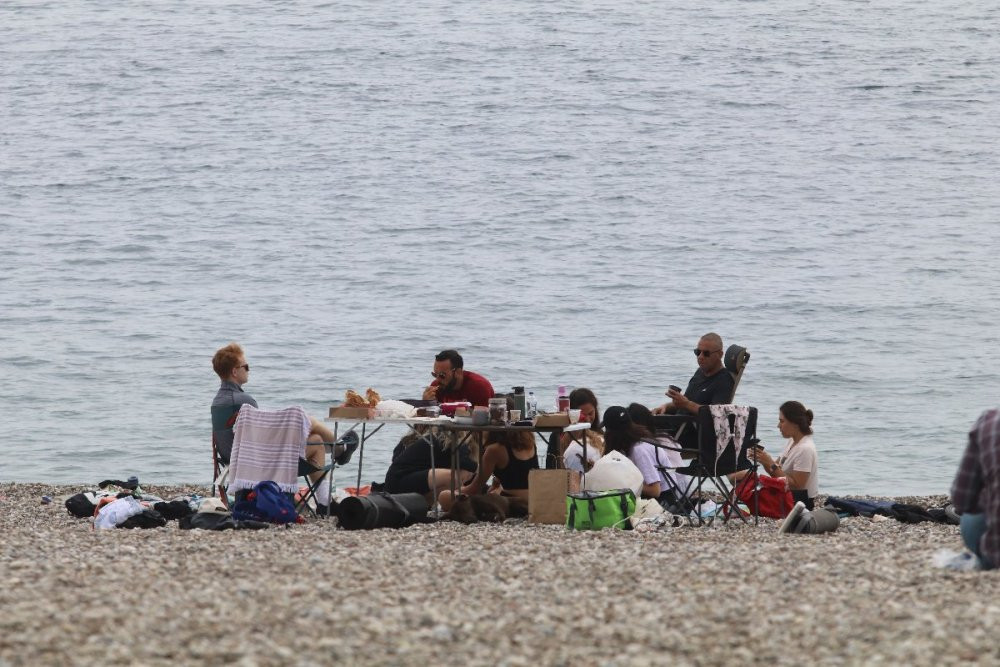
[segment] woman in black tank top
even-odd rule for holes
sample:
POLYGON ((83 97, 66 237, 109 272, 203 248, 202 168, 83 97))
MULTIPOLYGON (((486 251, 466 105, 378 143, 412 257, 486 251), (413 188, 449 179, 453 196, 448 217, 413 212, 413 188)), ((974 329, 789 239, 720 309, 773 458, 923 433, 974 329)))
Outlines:
MULTIPOLYGON (((495 481, 487 492, 500 493, 510 498, 512 510, 516 508, 526 513, 528 493, 528 477, 530 470, 539 468, 534 434, 530 432, 517 432, 515 433, 496 433, 493 441, 485 447, 480 465, 474 478, 460 489, 459 493, 469 495, 479 494, 486 491, 487 483, 492 476, 495 481)), ((447 490, 438 495, 443 510, 448 511, 453 503, 451 492, 447 490)))

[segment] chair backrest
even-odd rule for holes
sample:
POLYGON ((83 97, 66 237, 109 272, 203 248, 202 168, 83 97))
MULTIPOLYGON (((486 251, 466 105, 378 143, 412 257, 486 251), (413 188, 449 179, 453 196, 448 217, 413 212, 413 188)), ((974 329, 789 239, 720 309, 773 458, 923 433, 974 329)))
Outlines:
POLYGON ((250 405, 237 407, 237 418, 234 422, 234 440, 231 452, 230 469, 230 489, 252 488, 255 483, 268 480, 276 482, 283 491, 292 492, 298 490, 295 483, 303 453, 306 449, 309 430, 309 420, 302 407, 296 406, 275 410, 260 409, 250 405))
POLYGON ((211 406, 212 427, 213 461, 217 477, 219 470, 219 464, 228 465, 231 453, 233 441, 233 428, 241 405, 215 405, 211 406))
POLYGON ((734 400, 736 391, 742 377, 745 367, 749 360, 750 355, 746 348, 736 345, 730 345, 727 349, 724 356, 724 367, 733 376, 734 382, 732 395, 728 398, 730 403, 734 400))
MULTIPOLYGON (((704 468, 715 476, 727 475, 738 470, 749 469, 751 465, 747 457, 747 450, 752 441, 756 439, 757 408, 753 407, 748 408, 749 412, 744 436, 741 443, 736 443, 732 437, 717 459, 717 438, 714 421, 710 406, 702 406, 699 410, 697 417, 698 425, 698 445, 699 453, 697 459, 704 468)), ((731 429, 735 419, 735 414, 728 417, 731 429)))

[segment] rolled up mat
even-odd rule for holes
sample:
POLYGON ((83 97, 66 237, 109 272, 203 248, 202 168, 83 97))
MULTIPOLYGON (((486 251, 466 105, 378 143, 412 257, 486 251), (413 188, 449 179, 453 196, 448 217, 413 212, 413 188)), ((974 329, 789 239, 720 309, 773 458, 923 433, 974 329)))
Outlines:
POLYGON ((373 493, 367 496, 350 496, 339 503, 339 525, 347 530, 386 528, 403 528, 418 522, 425 522, 428 509, 427 501, 421 494, 415 493, 394 494, 382 493, 373 493))
POLYGON ((839 526, 839 516, 834 512, 821 508, 810 511, 807 517, 803 516, 797 532, 808 534, 816 534, 836 531, 839 526))

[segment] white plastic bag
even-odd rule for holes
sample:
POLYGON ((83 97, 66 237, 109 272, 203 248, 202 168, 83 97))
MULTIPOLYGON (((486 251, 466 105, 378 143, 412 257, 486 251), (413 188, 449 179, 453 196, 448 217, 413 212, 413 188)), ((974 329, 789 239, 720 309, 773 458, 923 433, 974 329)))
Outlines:
POLYGON ((586 473, 584 490, 597 491, 603 491, 626 488, 632 489, 635 496, 639 499, 643 481, 642 473, 628 457, 618 451, 611 451, 596 462, 591 470, 586 473))
POLYGON ((636 500, 636 507, 635 511, 630 518, 631 525, 635 528, 639 522, 645 519, 651 519, 667 512, 659 503, 656 499, 648 498, 641 498, 636 500))
POLYGON ((143 507, 137 499, 131 496, 128 496, 118 499, 107 504, 99 510, 94 522, 95 529, 105 529, 114 528, 125 521, 132 516, 139 514, 143 511, 143 507))

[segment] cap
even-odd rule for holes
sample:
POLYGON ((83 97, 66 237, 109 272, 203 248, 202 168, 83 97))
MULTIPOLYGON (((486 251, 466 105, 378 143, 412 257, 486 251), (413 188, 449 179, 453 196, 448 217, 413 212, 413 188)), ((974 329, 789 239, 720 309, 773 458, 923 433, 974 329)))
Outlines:
POLYGON ((612 406, 607 408, 603 416, 602 423, 605 428, 618 429, 628 426, 631 422, 627 409, 622 406, 612 406))

